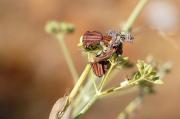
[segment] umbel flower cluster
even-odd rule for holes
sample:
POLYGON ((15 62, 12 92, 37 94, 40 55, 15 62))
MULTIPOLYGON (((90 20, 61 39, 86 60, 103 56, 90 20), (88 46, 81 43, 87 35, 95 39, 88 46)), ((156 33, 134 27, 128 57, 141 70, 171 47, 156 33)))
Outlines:
POLYGON ((88 31, 84 33, 80 40, 80 46, 87 52, 89 52, 89 62, 90 62, 94 72, 96 76, 101 77, 105 74, 110 67, 112 59, 117 59, 122 56, 123 50, 123 43, 126 42, 132 42, 134 38, 131 33, 129 33, 114 31, 110 30, 107 34, 103 35, 102 33, 95 31, 88 31))

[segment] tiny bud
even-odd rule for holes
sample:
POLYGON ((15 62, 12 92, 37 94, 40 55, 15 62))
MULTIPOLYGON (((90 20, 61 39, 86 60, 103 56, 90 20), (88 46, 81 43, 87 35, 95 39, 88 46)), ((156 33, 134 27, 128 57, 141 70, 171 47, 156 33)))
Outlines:
POLYGON ((70 33, 74 32, 75 28, 73 24, 68 23, 64 22, 63 22, 59 24, 59 26, 62 32, 65 32, 70 33))
POLYGON ((47 23, 45 27, 45 31, 48 33, 53 34, 57 34, 59 31, 59 26, 58 22, 54 21, 51 21, 47 23))
POLYGON ((46 32, 51 33, 49 34, 54 34, 55 35, 59 33, 72 33, 73 32, 75 28, 73 24, 68 23, 64 22, 60 22, 60 23, 56 21, 50 21, 50 23, 49 21, 45 27, 46 32))

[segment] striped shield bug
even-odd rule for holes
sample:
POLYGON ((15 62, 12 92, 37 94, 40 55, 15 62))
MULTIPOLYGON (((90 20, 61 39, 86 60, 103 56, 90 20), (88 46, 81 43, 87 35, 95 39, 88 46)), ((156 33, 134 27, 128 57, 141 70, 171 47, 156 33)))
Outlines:
POLYGON ((123 51, 123 43, 126 42, 132 42, 134 38, 133 37, 131 33, 127 33, 114 31, 110 31, 105 35, 103 37, 102 33, 95 31, 87 31, 83 36, 83 40, 82 40, 84 48, 90 50, 96 50, 99 46, 103 48, 101 54, 97 54, 93 61, 91 64, 93 71, 94 72, 96 76, 101 77, 106 73, 110 66, 110 62, 107 60, 115 53, 118 55, 122 55, 123 51))
POLYGON ((90 32, 92 31, 87 31, 83 36, 83 41, 82 39, 83 45, 85 49, 94 50, 99 46, 101 41, 103 40, 103 36, 100 32, 94 31, 90 32))

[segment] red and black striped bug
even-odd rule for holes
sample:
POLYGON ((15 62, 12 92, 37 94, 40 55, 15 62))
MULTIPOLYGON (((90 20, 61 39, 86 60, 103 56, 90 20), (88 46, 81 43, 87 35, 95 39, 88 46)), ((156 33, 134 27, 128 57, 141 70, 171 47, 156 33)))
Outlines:
POLYGON ((82 40, 83 44, 83 45, 85 49, 94 50, 99 46, 101 41, 103 40, 103 35, 99 32, 95 31, 89 32, 91 31, 87 31, 83 36, 83 42, 82 40))
POLYGON ((99 46, 101 45, 101 42, 105 45, 106 49, 107 50, 103 51, 100 55, 98 55, 94 58, 94 62, 91 62, 92 69, 96 76, 101 77, 106 73, 110 66, 110 62, 108 60, 115 52, 118 55, 122 55, 123 51, 122 49, 123 45, 123 42, 132 42, 133 38, 132 34, 130 33, 126 33, 114 31, 109 31, 107 35, 103 36, 100 32, 95 31, 89 32, 91 31, 87 31, 83 36, 83 46, 87 49, 94 50, 99 46))
MULTIPOLYGON (((83 40, 82 40, 84 48, 87 50, 92 50, 90 51, 94 50, 100 46, 100 43, 103 42, 107 47, 111 39, 111 37, 109 36, 103 36, 102 33, 95 31, 87 31, 83 36, 83 40)), ((93 71, 94 72, 96 76, 100 77, 104 75, 107 71, 108 70, 110 65, 109 61, 105 61, 106 57, 109 58, 108 53, 104 52, 104 53, 101 54, 94 59, 96 61, 92 62, 91 63, 91 64, 93 71), (106 55, 104 54, 106 53, 106 55)))
POLYGON ((92 68, 95 75, 99 77, 102 77, 108 70, 110 66, 110 62, 108 61, 102 61, 95 63, 91 63, 92 68))

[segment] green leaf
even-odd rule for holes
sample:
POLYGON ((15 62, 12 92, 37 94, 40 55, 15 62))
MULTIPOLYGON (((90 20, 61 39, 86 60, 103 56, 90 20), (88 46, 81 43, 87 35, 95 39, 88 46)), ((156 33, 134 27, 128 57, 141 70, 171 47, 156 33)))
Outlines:
POLYGON ((142 73, 144 69, 144 61, 140 60, 138 60, 137 67, 140 73, 142 73))
POLYGON ((157 73, 153 70, 150 72, 149 72, 148 76, 155 76, 156 74, 157 73))
POLYGON ((134 74, 133 80, 136 80, 140 78, 141 76, 142 75, 138 72, 134 74))
POLYGON ((160 80, 159 77, 160 76, 154 76, 152 80, 154 81, 159 80, 160 80))

